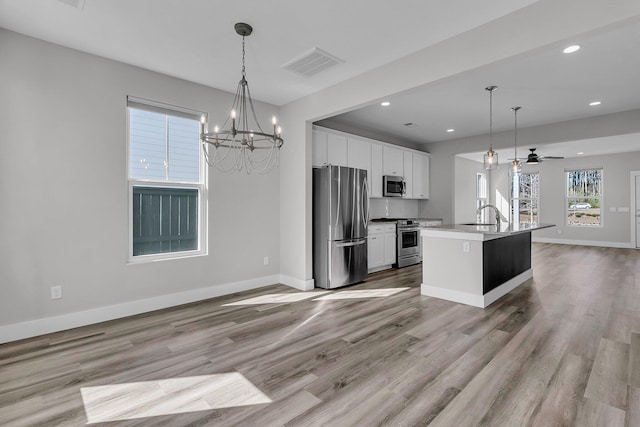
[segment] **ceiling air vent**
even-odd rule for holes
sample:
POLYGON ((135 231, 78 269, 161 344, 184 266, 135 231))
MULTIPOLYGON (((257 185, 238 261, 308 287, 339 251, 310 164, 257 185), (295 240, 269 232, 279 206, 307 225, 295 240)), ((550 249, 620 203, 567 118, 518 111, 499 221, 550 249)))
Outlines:
POLYGON ((307 77, 310 77, 326 69, 344 62, 344 61, 316 47, 297 57, 281 66, 281 68, 289 70, 307 77))
POLYGON ((83 10, 85 4, 85 0, 57 0, 60 2, 68 5, 78 9, 83 10))
POLYGON ((416 127, 417 125, 415 123, 409 122, 408 123, 404 123, 403 126, 408 127, 416 127))

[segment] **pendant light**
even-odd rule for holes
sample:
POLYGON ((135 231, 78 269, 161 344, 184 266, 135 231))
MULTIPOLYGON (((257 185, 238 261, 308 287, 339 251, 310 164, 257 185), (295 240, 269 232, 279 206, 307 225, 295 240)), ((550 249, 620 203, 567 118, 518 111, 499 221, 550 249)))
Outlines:
POLYGON ((284 142, 281 134, 282 130, 277 124, 276 117, 272 119, 273 130, 265 132, 258 121, 246 77, 245 62, 245 37, 251 35, 253 28, 247 23, 236 23, 235 28, 236 33, 242 37, 242 63, 241 76, 230 112, 220 129, 217 125, 210 133, 204 115, 201 121, 200 133, 205 159, 208 164, 223 172, 230 173, 245 170, 248 175, 253 171, 260 173, 268 173, 279 164, 279 152, 284 142), (230 128, 224 129, 230 123, 230 128))
POLYGON ((493 138, 492 131, 492 97, 493 93, 499 86, 492 85, 485 88, 489 93, 489 124, 490 146, 489 150, 485 153, 484 158, 484 169, 489 170, 494 170, 498 168, 498 154, 492 148, 492 142, 493 138))
POLYGON ((511 175, 519 175, 522 170, 522 166, 518 159, 517 154, 517 114, 521 107, 517 106, 510 109, 514 112, 514 158, 511 164, 510 171, 511 175))

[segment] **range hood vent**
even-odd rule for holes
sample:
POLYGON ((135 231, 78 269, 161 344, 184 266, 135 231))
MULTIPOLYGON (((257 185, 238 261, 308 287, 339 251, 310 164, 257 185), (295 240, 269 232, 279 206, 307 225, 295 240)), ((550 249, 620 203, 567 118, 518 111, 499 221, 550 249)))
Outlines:
POLYGON ((344 61, 336 57, 321 49, 315 47, 312 49, 297 57, 281 66, 281 68, 297 73, 306 77, 310 77, 333 66, 343 63, 344 61))

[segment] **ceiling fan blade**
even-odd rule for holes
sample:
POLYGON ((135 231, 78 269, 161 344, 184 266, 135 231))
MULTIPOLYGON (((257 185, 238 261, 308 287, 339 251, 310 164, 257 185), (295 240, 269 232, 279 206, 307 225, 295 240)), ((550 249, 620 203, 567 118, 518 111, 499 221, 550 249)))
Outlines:
POLYGON ((539 158, 544 159, 564 159, 564 157, 560 156, 542 156, 539 158))

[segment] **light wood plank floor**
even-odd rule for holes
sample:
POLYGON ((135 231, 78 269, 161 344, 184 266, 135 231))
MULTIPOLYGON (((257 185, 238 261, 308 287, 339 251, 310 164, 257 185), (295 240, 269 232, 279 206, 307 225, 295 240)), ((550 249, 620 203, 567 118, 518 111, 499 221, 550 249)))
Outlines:
MULTIPOLYGON (((352 295, 349 299, 306 298, 288 302, 280 295, 273 304, 223 305, 270 294, 297 294, 294 289, 277 285, 119 320, 7 344, 0 346, 0 424, 11 426, 36 425, 84 425, 88 421, 80 389, 130 383, 151 384, 160 380, 236 373, 269 399, 242 406, 223 408, 225 395, 204 396, 212 409, 116 421, 107 425, 216 425, 445 426, 640 426, 640 253, 636 250, 533 244, 534 278, 484 310, 419 295, 421 265, 373 274, 365 283, 322 295, 326 296, 346 291, 397 288, 409 288, 390 295, 380 292, 375 296, 352 295)), ((171 407, 182 404, 179 398, 171 407)))

